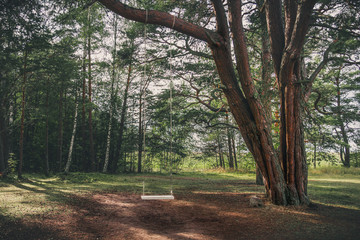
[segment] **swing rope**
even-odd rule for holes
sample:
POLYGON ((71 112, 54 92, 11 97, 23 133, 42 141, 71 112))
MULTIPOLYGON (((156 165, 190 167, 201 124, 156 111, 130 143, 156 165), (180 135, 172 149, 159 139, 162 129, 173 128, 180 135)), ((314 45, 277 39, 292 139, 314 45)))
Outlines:
MULTIPOLYGON (((172 109, 172 103, 173 99, 172 95, 173 79, 173 68, 170 62, 170 70, 171 78, 169 86, 170 97, 169 102, 170 114, 170 171, 171 190, 170 192, 172 196, 173 192, 173 160, 172 156, 173 148, 173 128, 172 109)), ((172 49, 170 52, 170 59, 172 59, 172 49)))
MULTIPOLYGON (((173 86, 174 70, 172 65, 169 61, 170 67, 170 75, 171 73, 169 88, 170 99, 169 103, 170 113, 169 112, 170 118, 170 174, 171 188, 170 192, 172 196, 173 194, 173 120, 172 116, 173 112, 173 108, 172 104, 173 100, 173 93, 172 95, 173 86)), ((175 21, 176 19, 175 14, 173 18, 172 29, 173 29, 175 25, 175 21)), ((172 51, 171 49, 170 51, 170 59, 172 59, 173 58, 172 51)))
POLYGON ((146 16, 144 30, 144 40, 145 58, 145 62, 143 72, 143 78, 145 82, 144 83, 142 87, 143 103, 143 108, 142 112, 143 118, 143 157, 144 157, 143 161, 145 162, 146 156, 146 118, 145 120, 146 114, 145 108, 146 106, 146 84, 147 74, 146 70, 147 56, 147 29, 148 13, 148 9, 146 9, 146 16))
MULTIPOLYGON (((141 196, 142 200, 157 200, 166 199, 170 200, 174 199, 173 192, 173 158, 172 154, 173 148, 173 140, 172 142, 173 134, 173 124, 172 113, 173 109, 172 104, 173 98, 172 94, 173 80, 173 68, 170 63, 170 74, 171 74, 169 87, 170 97, 169 95, 170 125, 170 152, 169 156, 170 164, 170 178, 171 184, 170 191, 170 195, 145 195, 145 181, 143 181, 143 195, 141 196)), ((146 134, 145 127, 146 129, 145 118, 145 94, 146 84, 144 84, 142 89, 143 93, 143 119, 144 123, 143 138, 143 142, 144 162, 146 155, 145 151, 146 143, 146 134)), ((147 52, 146 54, 147 46, 147 30, 146 25, 148 21, 148 11, 146 8, 146 15, 144 31, 144 37, 145 59, 145 64, 147 61, 147 52)), ((146 64, 143 71, 143 78, 146 79, 147 77, 146 68, 146 64)), ((175 25, 175 16, 174 16, 172 27, 172 29, 175 25)), ((172 49, 170 52, 170 59, 172 59, 172 49)))
MULTIPOLYGON (((173 194, 173 157, 172 159, 173 151, 173 118, 172 120, 173 109, 172 105, 173 99, 172 91, 173 86, 174 70, 172 65, 170 62, 170 75, 171 73, 169 88, 170 96, 170 100, 169 105, 170 105, 169 109, 170 111, 169 116, 170 114, 170 174, 171 188, 170 192, 172 196, 173 194)), ((175 14, 173 17, 172 29, 174 28, 176 19, 175 14)), ((171 49, 170 51, 170 59, 172 59, 173 58, 172 51, 171 49)))

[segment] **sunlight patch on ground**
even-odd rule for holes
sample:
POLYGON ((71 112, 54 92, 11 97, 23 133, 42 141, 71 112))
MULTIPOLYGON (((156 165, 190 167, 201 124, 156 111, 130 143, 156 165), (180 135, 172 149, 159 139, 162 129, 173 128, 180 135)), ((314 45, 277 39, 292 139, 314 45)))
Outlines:
POLYGON ((182 233, 175 234, 177 235, 179 239, 185 239, 198 240, 209 239, 207 240, 213 239, 215 239, 208 236, 205 237, 204 235, 192 232, 184 232, 182 233))
MULTIPOLYGON (((35 192, 31 191, 31 189, 23 189, 19 187, 10 186, 1 190, 0 197, 0 209, 2 210, 2 214, 9 217, 21 218, 22 217, 47 213, 53 211, 57 209, 56 205, 49 201, 45 193, 35 192)), ((26 186, 30 188, 29 185, 26 186)))
POLYGON ((337 203, 331 203, 327 202, 323 199, 319 200, 312 200, 313 203, 319 204, 332 207, 347 209, 356 210, 360 210, 360 207, 352 205, 348 204, 350 205, 341 204, 337 203))
POLYGON ((330 182, 338 182, 351 183, 360 184, 360 179, 337 179, 321 178, 318 178, 314 179, 310 179, 309 182, 317 182, 321 181, 330 182))

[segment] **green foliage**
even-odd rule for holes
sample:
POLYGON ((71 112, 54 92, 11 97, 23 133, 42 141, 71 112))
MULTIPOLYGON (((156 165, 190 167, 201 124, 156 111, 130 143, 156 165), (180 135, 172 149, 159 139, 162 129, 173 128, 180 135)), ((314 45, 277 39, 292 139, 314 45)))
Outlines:
POLYGON ((16 173, 15 172, 17 168, 18 160, 17 161, 16 157, 14 153, 9 153, 9 158, 7 164, 8 162, 8 170, 10 174, 12 173, 16 173))
POLYGON ((249 153, 243 154, 242 155, 239 164, 240 169, 251 172, 255 172, 255 167, 256 167, 254 159, 251 154, 251 153, 247 152, 249 153))
MULTIPOLYGON (((227 121, 223 110, 228 108, 210 51, 206 44, 178 33, 158 26, 147 24, 147 47, 145 52, 144 24, 131 22, 109 14, 99 3, 95 3, 89 8, 84 8, 90 1, 59 0, 53 1, 15 1, 5 0, 0 2, 0 86, 0 115, 2 119, 0 132, 7 141, 3 148, 13 152, 7 164, 17 161, 21 114, 21 90, 24 73, 24 54, 28 50, 27 69, 25 127, 24 170, 30 172, 41 172, 44 168, 47 132, 50 168, 54 172, 60 171, 60 159, 63 165, 68 152, 74 118, 75 102, 79 103, 78 127, 75 140, 72 171, 82 171, 87 168, 86 159, 88 155, 88 111, 90 107, 94 110, 93 119, 98 170, 102 167, 105 153, 108 124, 112 120, 110 159, 117 171, 134 171, 137 162, 139 90, 144 82, 142 75, 145 67, 151 83, 146 94, 147 156, 150 160, 143 163, 148 171, 168 169, 170 137, 169 124, 169 96, 168 85, 169 79, 174 79, 173 122, 173 159, 177 168, 210 169, 219 168, 219 154, 223 155, 224 167, 228 168, 228 148, 226 131, 232 131, 230 125, 235 125, 231 118, 227 121), (124 135, 122 141, 122 149, 118 149, 119 143, 120 116, 122 109, 122 101, 128 68, 131 64, 132 70, 124 135), (83 51, 89 47, 86 40, 90 35, 91 41, 93 93, 91 106, 88 99, 87 51, 83 57, 83 51), (117 47, 112 46, 114 42, 110 25, 117 25, 117 47), (80 91, 85 78, 84 101, 80 91), (110 106, 114 108, 113 119, 109 119, 110 106), (198 97, 209 106, 198 104, 198 97), (85 108, 84 119, 82 115, 82 100, 85 108), (62 150, 59 138, 63 133, 62 150), (112 87, 113 70, 115 79, 112 87), (60 99, 62 103, 62 113, 60 109, 60 99), (60 124, 64 126, 60 134, 60 124), (63 158, 58 159, 61 151, 63 158), (46 122, 49 129, 46 133, 46 122)), ((340 161, 328 152, 350 146, 352 153, 360 138, 359 130, 355 127, 359 120, 359 70, 355 67, 359 54, 358 28, 359 24, 358 9, 359 5, 353 1, 319 1, 313 21, 303 54, 309 76, 323 59, 322 53, 329 47, 328 62, 318 76, 313 86, 322 96, 318 103, 318 108, 332 115, 322 115, 313 110, 317 95, 313 93, 307 106, 308 114, 305 121, 308 159, 312 161, 314 150, 321 166, 340 161), (339 134, 342 123, 349 141, 339 134), (340 91, 340 105, 336 105, 338 91, 340 91), (341 5, 344 11, 333 11, 341 5), (336 84, 337 76, 341 82, 336 84)), ((207 1, 142 0, 138 1, 127 1, 131 6, 168 12, 193 23, 213 29, 213 11, 207 1)), ((254 3, 244 4, 247 21, 245 28, 248 41, 251 71, 254 79, 261 80, 266 67, 261 63, 264 52, 262 45, 266 31, 261 12, 256 10, 254 3)), ((254 96, 269 104, 272 110, 277 109, 278 101, 275 91, 274 77, 269 82, 255 81, 257 92, 254 96)), ((246 150, 238 132, 234 130, 234 134, 239 167, 243 171, 254 171, 255 165, 250 153, 246 150)), ((90 178, 77 174, 63 177, 68 182, 99 182, 98 178, 90 178)), ((353 154, 351 158, 351 165, 359 166, 358 156, 353 154)), ((272 124, 273 133, 279 132, 279 127, 272 124)), ((274 139, 276 150, 280 141, 274 139)), ((270 65, 269 75, 273 71, 270 65)), ((273 122, 278 121, 273 115, 273 122)))
MULTIPOLYGON (((63 182, 64 180, 64 183, 69 183, 67 182, 74 183, 80 183, 78 184, 87 183, 93 183, 98 181, 98 175, 89 174, 83 173, 71 173, 69 174, 60 174, 58 175, 63 182)), ((100 178, 99 178, 100 180, 102 179, 100 178)))
MULTIPOLYGON (((319 166, 335 166, 339 164, 339 158, 338 154, 325 152, 323 151, 321 151, 316 153, 316 165, 319 166)), ((311 162, 315 161, 314 160, 314 152, 308 152, 307 155, 308 165, 311 166, 311 162)))
POLYGON ((316 203, 320 203, 332 206, 339 206, 347 208, 356 209, 360 209, 360 197, 359 193, 360 177, 360 168, 329 167, 323 167, 319 168, 310 170, 310 176, 309 185, 308 189, 310 198, 316 203))

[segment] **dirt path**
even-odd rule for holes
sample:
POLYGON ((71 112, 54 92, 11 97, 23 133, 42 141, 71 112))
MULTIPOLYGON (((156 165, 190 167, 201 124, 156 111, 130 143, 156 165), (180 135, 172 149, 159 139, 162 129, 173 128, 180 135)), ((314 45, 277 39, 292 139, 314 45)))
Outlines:
POLYGON ((261 208, 253 208, 249 206, 249 194, 223 193, 196 193, 185 195, 176 195, 176 200, 148 201, 142 201, 138 195, 130 195, 122 193, 98 193, 93 195, 73 196, 60 212, 14 221, 6 219, 0 219, 0 239, 28 240, 33 239, 153 239, 163 240, 168 239, 204 239, 208 240, 215 239, 358 239, 360 232, 360 211, 317 205, 305 208, 287 208, 275 206, 268 204, 261 208))

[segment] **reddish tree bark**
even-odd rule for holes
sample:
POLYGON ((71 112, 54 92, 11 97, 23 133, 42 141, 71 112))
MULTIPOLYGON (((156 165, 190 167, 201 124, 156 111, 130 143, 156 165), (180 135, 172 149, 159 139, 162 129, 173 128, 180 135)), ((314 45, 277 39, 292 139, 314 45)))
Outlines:
POLYGON ((280 142, 281 146, 280 157, 276 152, 273 145, 270 125, 267 120, 266 110, 256 89, 250 72, 248 52, 242 22, 243 18, 241 10, 242 4, 240 0, 228 0, 229 12, 225 11, 223 0, 212 0, 217 26, 216 32, 190 23, 164 12, 150 10, 146 11, 132 8, 114 0, 98 0, 106 7, 123 17, 137 21, 164 26, 201 40, 207 42, 212 51, 212 55, 221 81, 225 87, 223 91, 228 101, 230 109, 239 128, 247 147, 252 154, 264 178, 264 182, 267 194, 273 203, 283 205, 291 204, 295 205, 308 203, 307 190, 307 171, 305 159, 301 113, 302 109, 301 104, 303 95, 301 85, 297 83, 300 79, 300 56, 315 0, 304 0, 299 3, 291 0, 285 0, 282 5, 282 0, 265 0, 265 9, 272 57, 279 87, 281 124, 280 125, 280 142), (233 44, 236 63, 236 70, 233 66, 231 40, 233 44), (285 13, 284 22, 282 16, 282 9, 285 13))

